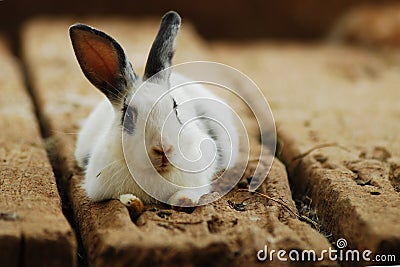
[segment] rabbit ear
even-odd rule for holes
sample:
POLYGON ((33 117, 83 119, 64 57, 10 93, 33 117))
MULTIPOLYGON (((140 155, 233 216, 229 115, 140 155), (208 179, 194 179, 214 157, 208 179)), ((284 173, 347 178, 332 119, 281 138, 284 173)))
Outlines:
POLYGON ((83 24, 74 24, 69 30, 73 48, 78 61, 84 74, 90 82, 106 95, 109 100, 114 104, 120 103, 128 88, 136 78, 136 76, 121 46, 111 37, 103 32, 83 24))
MULTIPOLYGON (((155 74, 171 66, 171 60, 173 56, 174 52, 175 40, 181 23, 181 19, 179 15, 174 11, 170 11, 163 16, 161 22, 159 31, 152 45, 146 65, 145 69, 144 80, 148 79, 155 74)), ((164 81, 169 81, 170 72, 163 71, 158 78, 164 81)))

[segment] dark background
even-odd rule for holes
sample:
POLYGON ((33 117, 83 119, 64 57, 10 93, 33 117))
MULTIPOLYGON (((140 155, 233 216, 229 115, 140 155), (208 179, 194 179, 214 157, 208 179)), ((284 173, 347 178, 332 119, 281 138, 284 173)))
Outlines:
POLYGON ((35 16, 52 15, 52 16, 67 15, 81 16, 92 15, 110 16, 121 15, 133 17, 155 16, 159 17, 169 10, 176 10, 186 19, 191 20, 198 30, 200 34, 207 38, 214 39, 229 39, 252 40, 262 38, 314 40, 323 37, 339 16, 353 6, 368 3, 380 4, 397 1, 383 0, 376 1, 368 0, 263 0, 210 0, 192 1, 188 0, 150 1, 129 1, 115 0, 111 1, 99 0, 66 0, 62 1, 52 0, 0 0, 0 32, 9 36, 13 41, 17 37, 20 26, 28 19, 35 16))

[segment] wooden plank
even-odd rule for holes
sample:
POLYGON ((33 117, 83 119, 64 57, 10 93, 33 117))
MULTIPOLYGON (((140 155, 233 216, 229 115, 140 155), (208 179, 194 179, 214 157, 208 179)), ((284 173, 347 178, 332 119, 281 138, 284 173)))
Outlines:
MULTIPOLYGON (((286 203, 287 207, 259 196, 241 193, 236 190, 218 201, 209 205, 198 208, 191 214, 175 211, 165 207, 157 207, 158 211, 150 208, 139 217, 136 223, 132 223, 127 210, 122 204, 115 200, 99 203, 92 203, 86 197, 81 187, 82 175, 76 167, 73 152, 80 121, 85 118, 101 98, 97 92, 84 78, 76 62, 67 33, 68 26, 75 21, 67 19, 61 20, 43 19, 31 22, 25 27, 23 35, 23 45, 25 56, 31 75, 35 98, 40 104, 40 113, 46 122, 47 129, 55 141, 54 152, 57 157, 69 189, 69 195, 90 266, 130 266, 219 266, 229 264, 234 266, 253 265, 257 264, 257 251, 264 248, 264 245, 276 246, 283 249, 314 249, 318 252, 329 247, 329 243, 325 238, 295 216, 288 209, 295 210, 284 166, 275 159, 272 169, 260 191, 286 203), (241 201, 250 196, 250 202, 245 212, 238 211, 229 206, 227 200, 241 201)), ((112 35, 124 46, 136 69, 144 65, 147 53, 158 27, 158 21, 106 20, 96 20, 92 19, 85 22, 102 29, 112 35)), ((214 55, 207 50, 206 46, 185 23, 178 41, 175 62, 212 59, 214 55)), ((248 115, 248 127, 254 127, 254 123, 248 115)), ((260 176, 267 174, 265 168, 255 175, 260 176)), ((323 261, 327 265, 336 265, 335 262, 323 261)), ((260 146, 252 137, 254 146, 260 146)), ((255 168, 252 164, 247 173, 255 168)))
POLYGON ((245 47, 220 44, 215 49, 223 62, 248 71, 269 99, 278 127, 278 135, 283 145, 281 157, 288 167, 295 193, 310 196, 327 231, 333 232, 334 239, 346 238, 349 248, 356 248, 361 251, 368 249, 376 253, 396 255, 396 260, 400 260, 399 250, 400 244, 400 189, 399 176, 400 156, 399 117, 400 79, 399 70, 400 64, 395 53, 381 54, 347 47, 320 45, 294 45, 278 46, 271 44, 261 44, 245 47))
POLYGON ((0 58, 2 69, 0 73, 0 188, 0 261, 2 266, 76 266, 76 243, 74 234, 62 212, 61 203, 52 169, 47 156, 41 136, 33 105, 24 85, 24 80, 17 62, 4 42, 0 39, 0 58))

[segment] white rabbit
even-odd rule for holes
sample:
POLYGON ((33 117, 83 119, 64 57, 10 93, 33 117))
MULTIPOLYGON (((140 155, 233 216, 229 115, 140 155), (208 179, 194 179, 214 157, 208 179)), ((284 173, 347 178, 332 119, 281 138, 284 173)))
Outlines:
POLYGON ((92 201, 99 201, 109 199, 119 199, 123 202, 127 202, 125 193, 148 204, 159 200, 177 206, 195 206, 202 195, 210 192, 210 184, 217 172, 233 166, 237 160, 239 138, 233 118, 232 112, 224 102, 201 85, 194 84, 180 87, 175 90, 170 90, 171 86, 186 83, 188 79, 171 71, 171 61, 174 51, 175 39, 179 29, 181 20, 177 13, 170 11, 163 16, 159 31, 151 48, 146 65, 143 80, 137 75, 122 48, 114 39, 103 32, 83 24, 76 24, 70 27, 70 35, 75 54, 83 72, 89 81, 107 96, 95 109, 88 118, 79 135, 75 155, 79 165, 85 172, 83 187, 92 201), (224 128, 214 122, 219 122, 224 128))

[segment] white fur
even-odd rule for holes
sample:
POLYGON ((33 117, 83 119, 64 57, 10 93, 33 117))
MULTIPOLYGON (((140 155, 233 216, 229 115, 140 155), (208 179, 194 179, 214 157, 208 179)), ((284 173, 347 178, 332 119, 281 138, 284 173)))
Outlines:
MULTIPOLYGON (((138 109, 138 117, 134 134, 130 135, 121 130, 121 111, 113 107, 110 102, 106 99, 97 106, 88 118, 79 135, 75 155, 78 161, 79 165, 83 167, 85 157, 90 157, 86 170, 83 186, 89 198, 94 201, 99 201, 107 199, 118 199, 120 195, 130 193, 134 194, 147 203, 155 201, 140 188, 131 175, 128 166, 132 169, 134 174, 141 177, 140 182, 144 184, 144 188, 149 188, 163 200, 169 200, 170 204, 176 203, 181 197, 188 197, 197 203, 199 198, 210 191, 209 185, 216 172, 223 168, 232 167, 237 160, 239 137, 230 111, 221 107, 223 101, 200 85, 192 85, 172 91, 169 96, 165 97, 156 105, 148 118, 145 117, 159 97, 167 92, 164 86, 156 84, 146 83, 146 87, 135 96, 133 105, 138 109), (163 175, 165 179, 181 187, 203 187, 196 191, 184 190, 185 193, 179 193, 176 187, 171 185, 166 182, 161 185, 156 172, 148 159, 147 151, 161 139, 161 128, 166 121, 162 140, 174 146, 174 151, 171 157, 171 162, 181 167, 188 163, 179 155, 178 146, 176 139, 177 131, 181 126, 178 121, 173 119, 174 115, 167 119, 168 114, 172 111, 171 96, 178 102, 178 114, 184 121, 193 117, 200 111, 204 115, 219 121, 226 127, 231 139, 226 136, 221 128, 211 126, 218 137, 218 145, 223 148, 221 160, 215 161, 203 171, 196 173, 188 173, 175 168, 163 175), (184 102, 200 98, 214 99, 215 101, 206 106, 194 106, 184 102), (128 157, 129 162, 125 162, 124 151, 128 157), (145 128, 147 122, 146 135, 140 130, 145 128)), ((199 149, 201 143, 206 139, 210 140, 207 127, 200 121, 190 123, 181 133, 180 146, 182 154, 193 160, 201 156, 199 149)), ((199 166, 211 161, 215 150, 213 146, 203 144, 201 161, 197 162, 199 166)), ((180 84, 189 80, 172 72, 171 79, 171 85, 180 84)))

